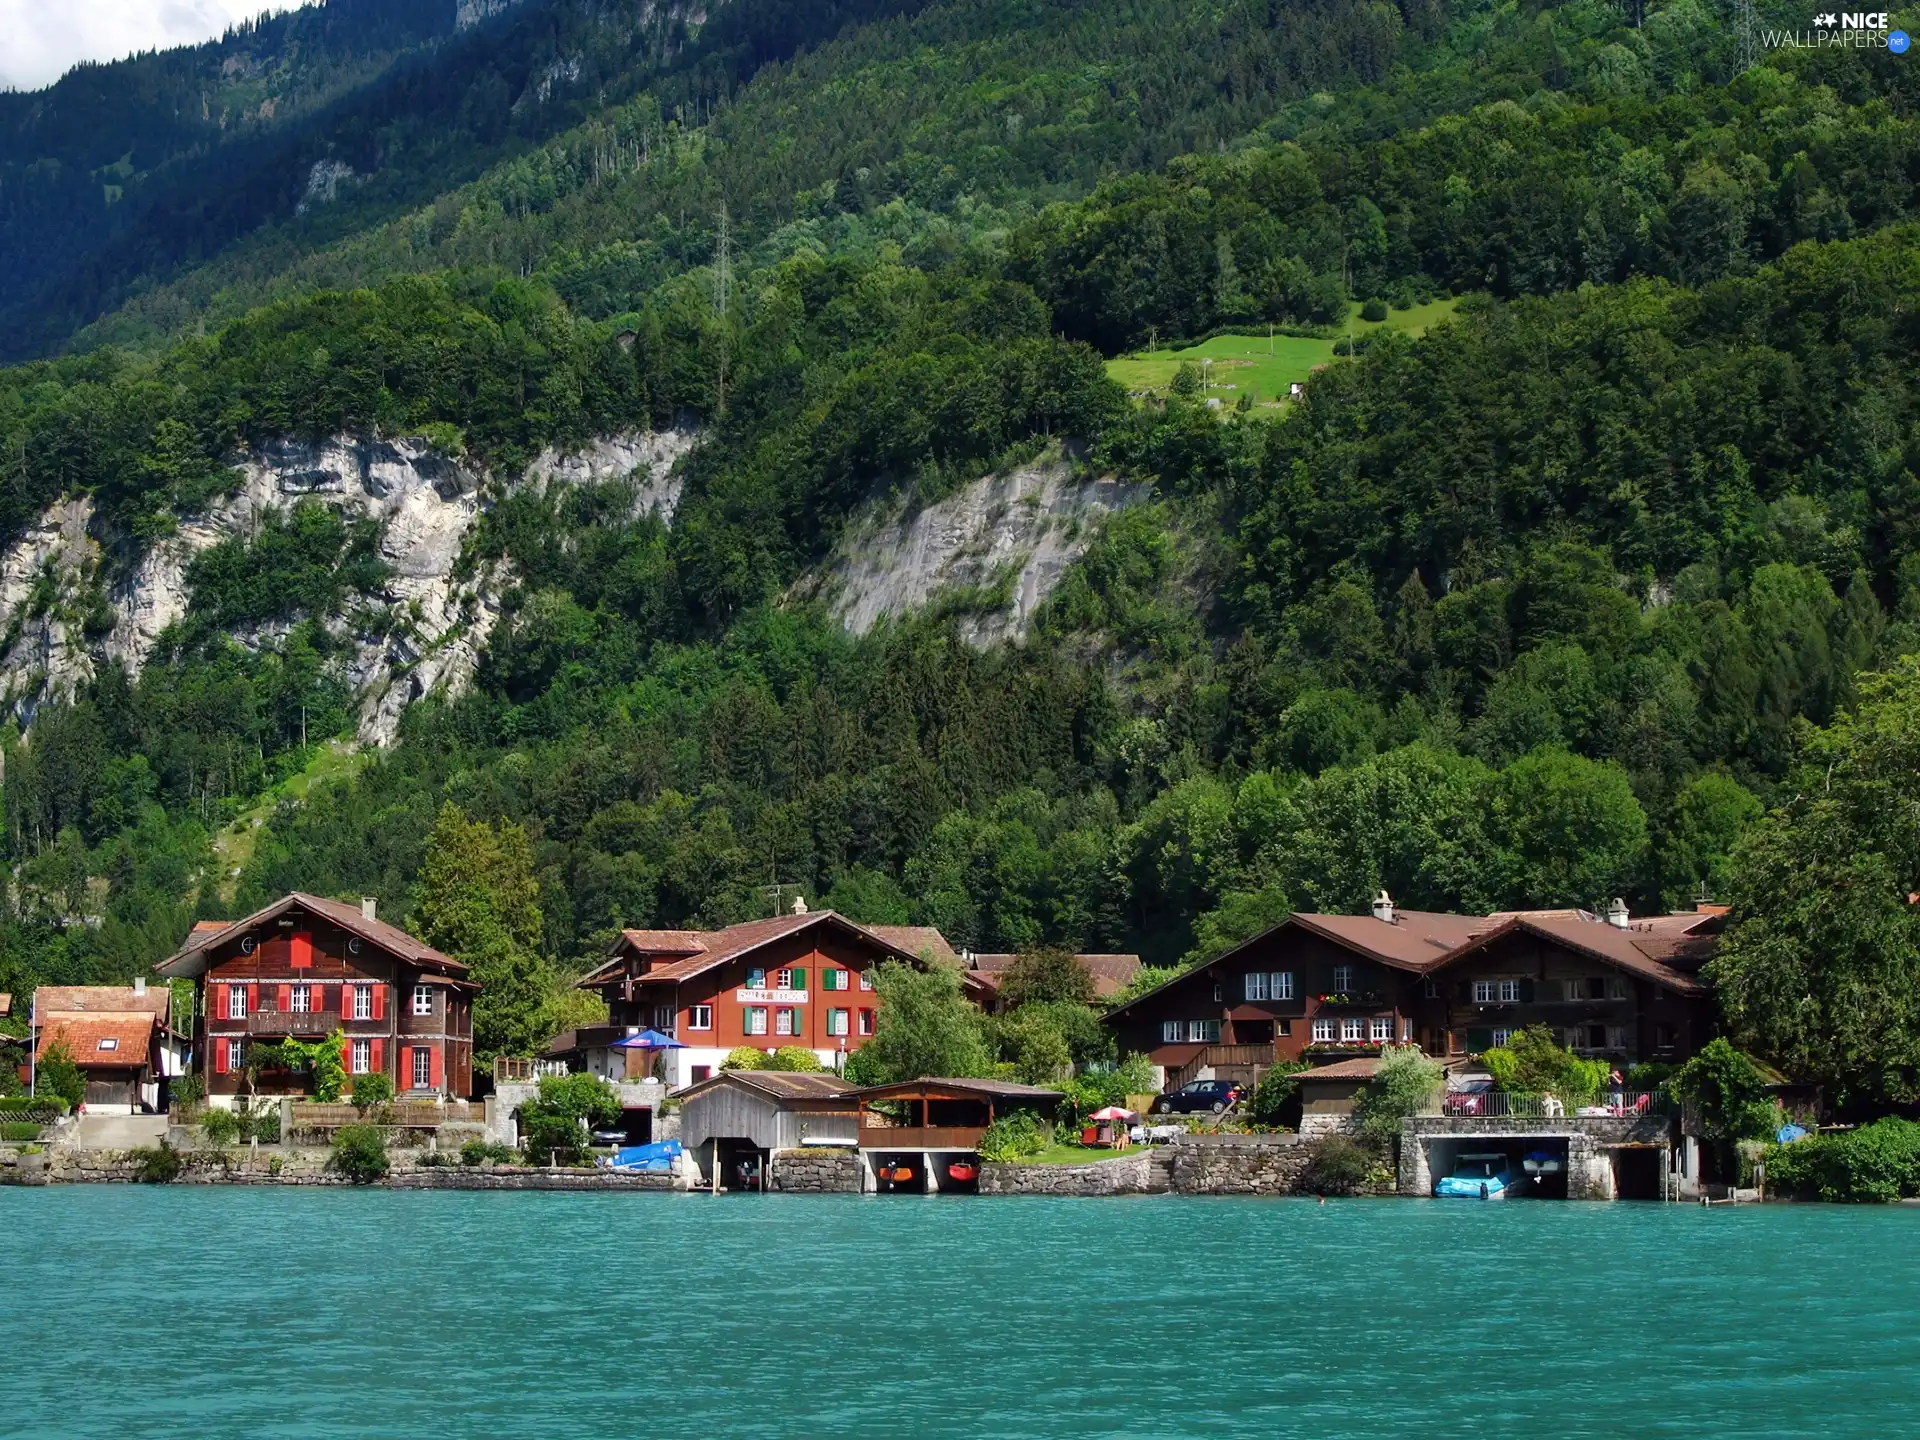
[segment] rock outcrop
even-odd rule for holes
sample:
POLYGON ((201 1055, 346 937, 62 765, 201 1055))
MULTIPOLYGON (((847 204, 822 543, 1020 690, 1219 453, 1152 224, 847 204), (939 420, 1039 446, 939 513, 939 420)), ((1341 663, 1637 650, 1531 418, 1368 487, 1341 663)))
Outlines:
MULTIPOLYGON (((379 555, 392 572, 379 601, 388 619, 377 631, 356 629, 340 616, 328 621, 348 647, 345 676, 359 699, 358 738, 380 746, 394 739, 406 704, 432 691, 455 693, 469 680, 493 619, 504 577, 488 565, 461 579, 454 573, 467 536, 489 499, 486 476, 414 439, 376 440, 344 436, 316 443, 283 440, 243 459, 239 488, 196 514, 181 516, 177 532, 153 545, 100 596, 103 554, 90 500, 63 501, 0 556, 0 707, 27 723, 46 699, 71 695, 107 659, 139 672, 166 627, 185 617, 190 597, 186 574, 195 556, 232 536, 254 534, 263 516, 310 499, 380 525, 379 555)), ((635 514, 654 509, 670 520, 680 494, 676 463, 694 444, 691 431, 605 437, 572 454, 544 453, 517 482, 544 493, 554 485, 585 485, 632 478, 635 514)), ((281 640, 291 622, 233 636, 249 647, 281 640)))
POLYGON ((1104 517, 1148 498, 1151 487, 1078 475, 1063 461, 1023 467, 1003 476, 987 476, 936 502, 918 508, 880 507, 849 527, 828 567, 803 592, 829 595, 836 616, 854 633, 865 633, 886 616, 903 614, 927 605, 941 595, 970 590, 977 601, 961 624, 963 638, 981 647, 1025 634, 1036 612, 1070 566, 1086 551, 1104 517))

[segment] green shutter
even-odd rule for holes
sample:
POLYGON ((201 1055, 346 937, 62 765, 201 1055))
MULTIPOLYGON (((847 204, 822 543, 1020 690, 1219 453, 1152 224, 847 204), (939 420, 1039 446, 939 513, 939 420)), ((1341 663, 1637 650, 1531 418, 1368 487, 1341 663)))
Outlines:
POLYGON ((791 970, 791 988, 796 991, 804 991, 807 987, 807 973, 805 967, 796 967, 791 970))
POLYGON ((1519 1000, 1524 1003, 1532 1002, 1535 997, 1535 982, 1531 979, 1522 978, 1518 988, 1519 1000))

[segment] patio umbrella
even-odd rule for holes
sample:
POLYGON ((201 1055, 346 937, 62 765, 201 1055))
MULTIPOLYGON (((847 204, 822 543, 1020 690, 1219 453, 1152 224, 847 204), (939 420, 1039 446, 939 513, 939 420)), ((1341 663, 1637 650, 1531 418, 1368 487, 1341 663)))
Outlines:
MULTIPOLYGON (((1110 1105, 1089 1113, 1088 1119, 1103 1127, 1109 1125, 1116 1125, 1120 1122, 1130 1121, 1135 1118, 1135 1113, 1123 1107, 1110 1105)), ((1115 1137, 1110 1131, 1107 1137, 1111 1141, 1115 1137)))
MULTIPOLYGON (((671 1036, 649 1027, 614 1042, 611 1047, 630 1050, 635 1049, 657 1052, 675 1048, 687 1048, 684 1044, 671 1036)), ((650 1062, 648 1071, 651 1076, 656 1063, 650 1062)))

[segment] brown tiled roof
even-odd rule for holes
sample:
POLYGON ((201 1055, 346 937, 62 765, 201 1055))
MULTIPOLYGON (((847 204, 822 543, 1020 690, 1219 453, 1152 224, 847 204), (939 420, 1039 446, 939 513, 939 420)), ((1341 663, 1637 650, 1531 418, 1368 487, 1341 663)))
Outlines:
POLYGON ((141 1067, 150 1064, 155 1018, 148 1014, 126 1011, 89 1013, 65 1012, 43 1017, 37 1054, 42 1058, 53 1045, 62 1044, 80 1068, 108 1068, 141 1067), (112 1049, 101 1049, 103 1039, 115 1042, 112 1049))
POLYGON ((171 996, 167 985, 159 984, 147 988, 145 995, 136 995, 132 986, 40 986, 35 993, 35 1006, 42 1018, 57 1013, 138 1013, 150 1015, 164 1022, 171 1014, 171 996))
POLYGON ((1477 935, 1447 958, 1448 963, 1478 950, 1499 937, 1522 930, 1554 941, 1683 994, 1704 994, 1708 986, 1677 964, 1666 963, 1676 954, 1675 938, 1621 928, 1593 916, 1569 919, 1520 913, 1477 935))
POLYGON ((1297 923, 1375 960, 1402 970, 1424 971, 1471 937, 1476 929, 1487 926, 1484 918, 1440 912, 1396 910, 1393 922, 1384 921, 1371 915, 1296 913, 1285 923, 1297 923))
POLYGON ((1370 1079, 1377 1073, 1380 1062, 1379 1057, 1359 1057, 1296 1073, 1292 1078, 1300 1082, 1327 1080, 1370 1079))
POLYGON ((941 963, 958 964, 961 958, 941 931, 932 926, 886 925, 862 925, 862 929, 879 937, 895 948, 917 957, 924 954, 941 963))
POLYGON ((850 1090, 845 1093, 855 1099, 883 1099, 895 1094, 909 1094, 923 1087, 936 1087, 998 1098, 1063 1099, 1063 1092, 990 1078, 927 1077, 917 1080, 850 1090))
POLYGON ((726 1082, 734 1082, 778 1099, 820 1099, 837 1098, 848 1093, 845 1079, 831 1072, 793 1072, 728 1069, 677 1093, 683 1099, 726 1082))
MULTIPOLYGON (((1108 999, 1124 990, 1141 968, 1142 962, 1138 954, 1116 954, 1088 953, 1075 956, 1093 977, 1095 999, 1108 999)), ((1014 954, 973 954, 969 965, 987 988, 997 990, 1004 972, 1018 956, 1014 954)))
POLYGON ((163 975, 189 975, 199 973, 192 964, 226 934, 271 920, 289 908, 300 907, 323 917, 417 967, 452 975, 464 975, 468 967, 387 922, 365 918, 359 905, 326 899, 303 892, 293 892, 242 919, 213 928, 206 921, 197 924, 179 951, 154 967, 163 975))
POLYGON ((705 948, 706 935, 702 932, 683 930, 630 929, 621 930, 621 939, 625 944, 642 953, 657 954, 691 954, 705 948))

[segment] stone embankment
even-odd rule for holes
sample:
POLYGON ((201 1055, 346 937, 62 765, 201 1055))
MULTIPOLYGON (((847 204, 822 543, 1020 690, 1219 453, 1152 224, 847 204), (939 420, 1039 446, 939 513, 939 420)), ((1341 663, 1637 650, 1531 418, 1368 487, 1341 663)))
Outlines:
MULTIPOLYGON (((395 1189, 668 1191, 690 1188, 686 1174, 629 1174, 579 1168, 419 1163, 418 1158, 400 1153, 392 1158, 393 1169, 382 1184, 395 1189)), ((354 1183, 328 1169, 331 1152, 325 1149, 265 1146, 256 1149, 182 1151, 178 1184, 342 1186, 354 1183)), ((0 1184, 99 1184, 136 1183, 140 1178, 136 1152, 59 1147, 35 1153, 0 1149, 0 1184)))
POLYGON ((772 1190, 779 1192, 804 1193, 858 1193, 862 1191, 863 1168, 857 1152, 850 1148, 808 1148, 784 1150, 775 1154, 770 1169, 772 1190))
POLYGON ((1178 1137, 1172 1144, 1085 1165, 990 1163, 983 1166, 979 1189, 984 1194, 1115 1195, 1172 1193, 1285 1195, 1297 1193, 1311 1149, 1298 1135, 1207 1133, 1178 1137))

